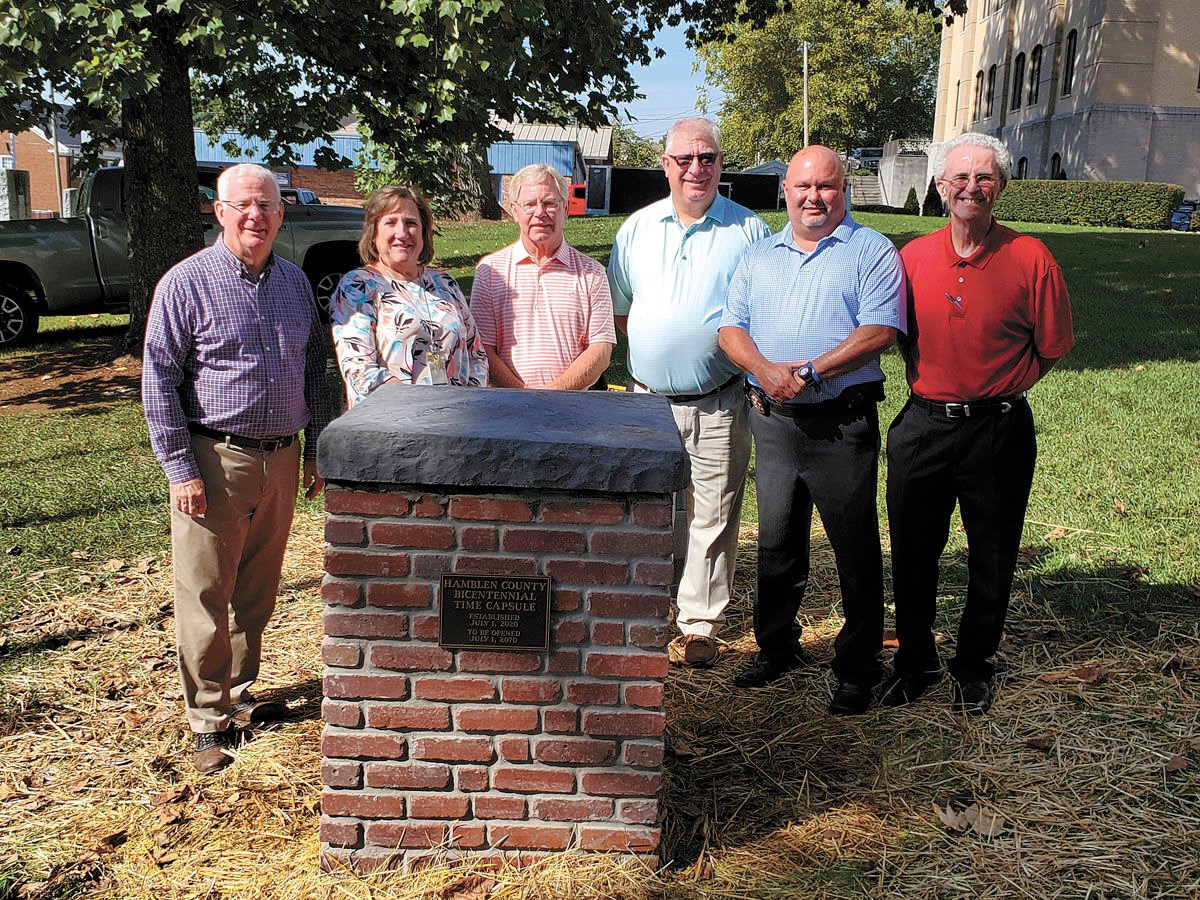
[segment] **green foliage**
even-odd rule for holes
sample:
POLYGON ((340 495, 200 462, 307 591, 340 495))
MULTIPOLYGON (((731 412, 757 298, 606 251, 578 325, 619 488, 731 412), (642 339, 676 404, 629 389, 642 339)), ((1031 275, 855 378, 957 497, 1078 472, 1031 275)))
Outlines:
POLYGON ((1200 232, 1200 206, 1198 206, 1193 212, 1190 221, 1190 230, 1194 232, 1200 232))
POLYGON ((1040 180, 1015 180, 1008 183, 995 208, 995 216, 1001 220, 1152 229, 1167 229, 1172 211, 1183 201, 1184 189, 1174 184, 1121 182, 1040 180))
POLYGON ((935 179, 931 178, 928 185, 921 207, 921 216, 943 216, 943 203, 940 195, 937 189, 935 179))
POLYGON ((629 125, 617 122, 613 125, 613 144, 614 164, 620 166, 655 168, 661 166, 662 144, 638 135, 629 125))
POLYGON ((426 198, 435 217, 452 218, 467 212, 477 212, 488 218, 497 218, 500 212, 490 189, 484 148, 464 146, 449 150, 449 160, 445 161, 446 148, 438 147, 428 151, 393 153, 388 147, 368 139, 364 143, 355 171, 355 188, 365 195, 392 183, 416 186, 426 198))
POLYGON ((921 209, 916 192, 915 187, 910 187, 903 208, 904 213, 908 215, 920 215, 921 209))
POLYGON ((728 39, 708 42, 698 50, 708 79, 726 93, 720 112, 723 144, 728 155, 747 163, 775 158, 788 159, 803 143, 803 43, 809 42, 809 107, 810 141, 841 149, 862 145, 883 145, 888 139, 928 134, 932 124, 936 85, 936 65, 940 44, 936 21, 889 0, 867 0, 860 6, 840 0, 795 0, 789 12, 776 14, 762 28, 739 24, 727 30, 728 39))

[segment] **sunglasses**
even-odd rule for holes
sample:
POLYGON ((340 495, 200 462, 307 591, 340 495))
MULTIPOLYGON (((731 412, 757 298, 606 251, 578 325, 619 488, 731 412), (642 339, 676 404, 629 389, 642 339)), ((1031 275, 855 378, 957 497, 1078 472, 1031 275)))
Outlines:
POLYGON ((709 168, 714 165, 718 157, 718 153, 706 152, 697 155, 687 154, 680 155, 664 154, 672 159, 681 170, 686 170, 690 169, 694 160, 699 161, 701 168, 709 168))

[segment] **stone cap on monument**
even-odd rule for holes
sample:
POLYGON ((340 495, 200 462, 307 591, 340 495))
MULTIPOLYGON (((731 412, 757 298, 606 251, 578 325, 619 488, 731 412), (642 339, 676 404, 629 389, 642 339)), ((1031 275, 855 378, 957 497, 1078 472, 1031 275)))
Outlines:
POLYGON ((325 429, 318 444, 318 471, 328 482, 353 484, 442 485, 480 489, 504 488, 633 493, 670 493, 687 485, 690 466, 666 399, 652 394, 595 391, 585 392, 384 384, 325 429))

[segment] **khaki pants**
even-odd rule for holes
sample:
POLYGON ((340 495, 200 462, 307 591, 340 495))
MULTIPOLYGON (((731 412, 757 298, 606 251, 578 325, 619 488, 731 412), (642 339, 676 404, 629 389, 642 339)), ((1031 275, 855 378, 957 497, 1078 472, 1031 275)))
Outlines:
POLYGON ((240 449, 194 434, 190 442, 204 482, 207 505, 205 514, 193 518, 171 508, 177 646, 181 679, 189 724, 193 732, 216 732, 229 727, 232 704, 242 701, 259 673, 262 634, 274 610, 286 544, 294 512, 299 475, 299 443, 271 453, 240 449))

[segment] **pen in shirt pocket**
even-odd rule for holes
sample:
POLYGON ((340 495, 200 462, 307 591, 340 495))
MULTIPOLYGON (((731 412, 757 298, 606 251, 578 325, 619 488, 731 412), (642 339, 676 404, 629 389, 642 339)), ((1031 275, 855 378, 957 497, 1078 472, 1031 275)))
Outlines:
POLYGON ((957 298, 948 292, 945 292, 945 295, 948 300, 959 309, 962 310, 962 303, 961 298, 957 298))

